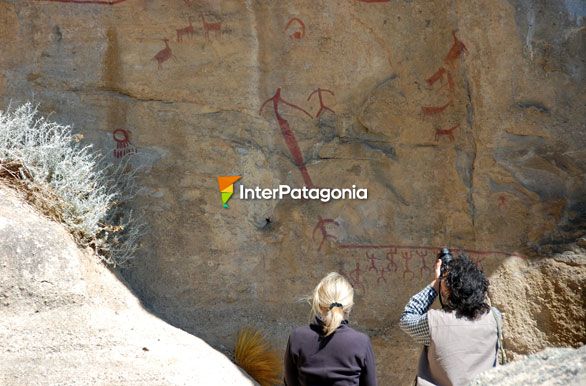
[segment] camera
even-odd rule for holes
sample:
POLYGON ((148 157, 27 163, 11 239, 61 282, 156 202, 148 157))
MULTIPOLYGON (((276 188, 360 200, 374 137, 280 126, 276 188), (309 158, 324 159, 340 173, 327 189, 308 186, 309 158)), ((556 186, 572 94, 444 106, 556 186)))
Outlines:
POLYGON ((441 275, 443 276, 447 268, 448 263, 452 261, 453 260, 453 256, 450 250, 449 249, 444 247, 440 251, 437 256, 437 259, 439 259, 442 261, 441 270, 441 275))

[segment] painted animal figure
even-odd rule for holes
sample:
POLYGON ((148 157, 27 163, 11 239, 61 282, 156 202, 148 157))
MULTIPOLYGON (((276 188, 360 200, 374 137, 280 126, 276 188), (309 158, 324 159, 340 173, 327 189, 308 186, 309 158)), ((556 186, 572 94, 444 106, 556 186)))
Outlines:
POLYGON ((206 21, 204 16, 202 12, 200 15, 201 16, 204 33, 204 35, 208 40, 209 38, 209 32, 212 31, 216 31, 221 34, 221 22, 216 22, 210 23, 206 21))
POLYGON ((172 56, 172 51, 168 44, 169 40, 169 39, 165 38, 161 40, 165 43, 165 48, 164 48, 157 53, 153 58, 153 60, 156 60, 158 64, 158 69, 162 69, 162 63, 170 59, 173 55, 172 56))
POLYGON ((463 42, 459 40, 456 36, 456 31, 452 31, 454 41, 449 51, 444 60, 445 63, 452 65, 459 57, 463 53, 468 53, 467 49, 463 42))
POLYGON ((441 136, 446 136, 451 142, 455 140, 454 134, 453 133, 460 125, 458 124, 448 129, 436 129, 435 134, 435 140, 438 141, 441 136))
POLYGON ((181 42, 183 37, 183 36, 188 35, 189 37, 193 37, 194 33, 194 28, 192 24, 192 19, 193 18, 189 17, 189 25, 186 27, 179 29, 176 30, 177 38, 177 42, 181 42))
POLYGON ((452 100, 449 100, 445 105, 441 106, 422 106, 422 114, 426 116, 428 116, 438 114, 443 112, 448 106, 453 104, 452 100))

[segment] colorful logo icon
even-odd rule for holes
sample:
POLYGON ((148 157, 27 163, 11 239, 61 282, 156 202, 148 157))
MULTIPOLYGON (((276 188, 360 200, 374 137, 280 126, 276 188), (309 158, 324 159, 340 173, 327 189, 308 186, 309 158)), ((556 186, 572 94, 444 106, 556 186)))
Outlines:
POLYGON ((234 183, 239 180, 242 176, 218 176, 218 181, 219 189, 221 193, 221 197, 222 203, 224 208, 229 208, 227 203, 233 194, 234 192, 234 183))

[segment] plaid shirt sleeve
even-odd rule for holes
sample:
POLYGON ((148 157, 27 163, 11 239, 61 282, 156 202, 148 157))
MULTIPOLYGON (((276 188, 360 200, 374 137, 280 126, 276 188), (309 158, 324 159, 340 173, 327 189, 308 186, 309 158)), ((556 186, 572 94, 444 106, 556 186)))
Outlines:
POLYGON ((429 346, 431 341, 427 316, 427 312, 436 298, 437 293, 430 284, 411 298, 406 306, 399 323, 400 328, 409 335, 417 342, 429 346))

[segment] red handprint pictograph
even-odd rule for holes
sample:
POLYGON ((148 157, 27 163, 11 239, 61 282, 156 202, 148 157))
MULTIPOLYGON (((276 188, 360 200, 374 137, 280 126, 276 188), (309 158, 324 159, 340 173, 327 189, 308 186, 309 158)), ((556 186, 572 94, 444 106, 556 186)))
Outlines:
POLYGON ((120 128, 117 129, 112 132, 112 136, 116 143, 116 147, 113 151, 114 158, 121 158, 127 155, 136 153, 136 149, 134 145, 131 144, 130 139, 130 131, 125 130, 120 128))
POLYGON ((158 69, 162 69, 162 63, 168 60, 172 57, 173 57, 172 51, 168 44, 169 40, 169 39, 165 38, 161 40, 165 43, 165 48, 161 49, 153 58, 153 60, 156 60, 158 65, 158 69))
POLYGON ((367 251, 366 254, 366 259, 370 261, 370 265, 368 271, 369 272, 373 270, 378 273, 379 270, 376 265, 376 261, 379 260, 374 254, 369 254, 367 251))
POLYGON ((386 259, 388 262, 386 268, 387 272, 397 272, 398 268, 398 267, 395 261, 395 256, 397 253, 397 247, 390 247, 386 255, 386 259))
POLYGON ((443 136, 447 137, 452 143, 455 139, 453 132, 461 125, 458 124, 454 126, 453 126, 448 129, 436 129, 435 132, 435 141, 439 141, 439 138, 443 136))
POLYGON ((189 17, 189 25, 183 28, 179 29, 176 30, 177 38, 177 42, 182 42, 183 40, 183 36, 187 35, 188 36, 192 38, 194 34, 194 28, 192 24, 192 19, 193 18, 189 17))
POLYGON ((432 271, 430 266, 428 264, 428 260, 430 260, 428 257, 428 251, 424 249, 418 249, 417 248, 416 253, 420 258, 421 264, 419 271, 420 275, 420 278, 424 278, 424 272, 427 272, 428 277, 430 275, 432 271))
POLYGON ((305 165, 304 159, 295 136, 289 125, 288 121, 281 116, 279 112, 279 102, 301 111, 311 118, 311 115, 306 111, 300 107, 284 100, 281 96, 281 88, 277 88, 275 94, 264 102, 259 111, 260 115, 265 105, 271 101, 273 102, 273 109, 281 130, 282 135, 286 143, 293 158, 295 164, 301 173, 306 186, 310 188, 315 187, 305 165))
POLYGON ((337 241, 337 237, 333 235, 328 233, 327 228, 326 229, 327 224, 333 224, 339 226, 338 222, 332 219, 324 219, 320 216, 318 216, 318 221, 312 232, 312 240, 315 241, 315 234, 318 229, 321 233, 322 239, 317 250, 320 251, 325 241, 328 240, 337 241))
POLYGON ((300 19, 296 17, 292 17, 288 22, 285 28, 286 32, 293 24, 297 24, 298 28, 298 29, 291 33, 289 35, 290 38, 300 40, 298 39, 302 39, 305 35, 305 26, 304 22, 300 19))
POLYGON ((327 110, 335 114, 335 112, 324 104, 323 99, 322 92, 326 92, 332 94, 330 95, 334 96, 334 93, 332 91, 325 89, 318 88, 312 92, 309 96, 307 100, 308 101, 317 93, 319 99, 320 107, 315 117, 319 117, 323 111, 327 110))
POLYGON ((413 279, 414 275, 413 271, 411 271, 409 264, 411 259, 413 258, 412 249, 409 249, 401 251, 401 257, 404 261, 404 270, 402 275, 404 280, 408 274, 411 274, 411 279, 413 279))

